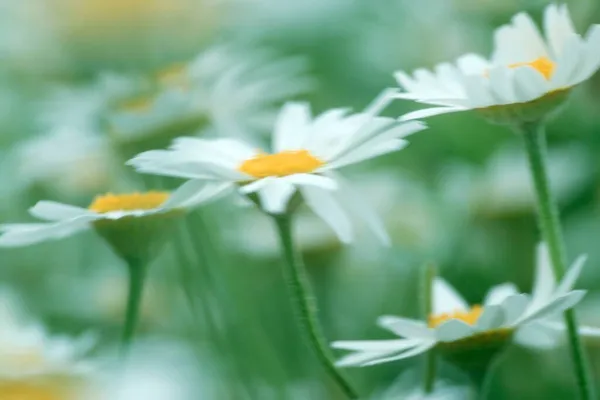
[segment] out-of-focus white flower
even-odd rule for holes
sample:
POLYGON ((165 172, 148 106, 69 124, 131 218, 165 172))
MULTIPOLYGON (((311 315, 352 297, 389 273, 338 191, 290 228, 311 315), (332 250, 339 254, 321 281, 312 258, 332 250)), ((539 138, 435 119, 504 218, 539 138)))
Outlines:
POLYGON ((28 320, 23 314, 21 306, 12 292, 4 287, 0 291, 0 360, 0 398, 17 399, 57 398, 74 399, 76 394, 86 383, 95 369, 95 364, 85 359, 86 354, 95 343, 94 336, 86 335, 76 339, 63 336, 51 336, 40 323, 28 320))
MULTIPOLYGON (((489 160, 483 168, 476 168, 464 165, 455 165, 447 168, 441 178, 442 189, 447 197, 456 203, 468 205, 471 212, 488 215, 498 215, 527 212, 534 210, 536 202, 526 157, 522 150, 513 146, 500 148, 489 160)), ((591 158, 585 148, 578 146, 571 146, 561 148, 551 149, 548 154, 549 177, 554 192, 559 202, 568 202, 582 190, 592 177, 591 158)))
POLYGON ((89 134, 70 127, 65 127, 33 138, 18 144, 9 156, 4 160, 5 166, 4 171, 10 171, 13 180, 18 187, 39 183, 49 185, 57 190, 67 194, 80 194, 94 192, 105 189, 110 181, 112 158, 108 144, 101 137, 89 134))
POLYGON ((471 398, 474 394, 472 389, 468 386, 451 384, 441 379, 435 381, 434 390, 430 393, 425 393, 422 388, 415 383, 422 381, 422 378, 417 370, 409 370, 401 375, 393 385, 372 396, 369 400, 395 400, 399 399, 408 400, 462 400, 471 398))
POLYGON ((128 355, 128 362, 115 364, 112 368, 107 368, 106 373, 97 380, 97 384, 85 398, 92 400, 131 400, 135 399, 152 400, 189 400, 226 398, 219 395, 215 376, 217 368, 209 362, 200 365, 194 351, 180 344, 157 341, 135 343, 128 355))
POLYGON ((525 13, 516 14, 511 23, 496 30, 494 51, 490 61, 476 54, 468 54, 458 59, 455 66, 445 62, 436 66, 433 72, 423 69, 415 70, 413 77, 399 70, 395 75, 405 92, 395 95, 399 98, 413 100, 438 107, 421 110, 405 115, 405 119, 418 119, 446 113, 475 109, 497 122, 508 123, 534 122, 542 118, 560 104, 571 88, 592 76, 600 66, 600 25, 592 25, 584 39, 575 31, 566 5, 549 4, 544 12, 544 39, 530 16, 525 13))
POLYGON ((377 236, 385 242, 389 241, 385 229, 375 214, 362 204, 350 185, 336 173, 336 169, 404 148, 409 143, 403 138, 425 128, 421 123, 398 124, 392 119, 375 116, 379 110, 379 104, 367 112, 349 115, 346 109, 329 110, 313 119, 307 103, 289 103, 283 107, 276 122, 273 137, 272 154, 258 150, 243 142, 231 139, 208 140, 204 139, 182 138, 176 140, 169 150, 156 150, 143 153, 128 162, 136 168, 138 172, 187 178, 191 179, 181 188, 190 192, 212 190, 217 195, 236 189, 242 194, 257 197, 263 210, 272 214, 285 214, 294 195, 301 193, 304 201, 313 211, 329 224, 343 242, 350 242, 353 237, 353 228, 348 215, 355 215, 363 218, 377 236))
POLYGON ((381 316, 378 321, 378 325, 403 338, 392 340, 351 341, 339 341, 332 344, 334 348, 354 351, 337 362, 341 366, 366 366, 408 358, 425 352, 439 345, 461 343, 470 343, 475 347, 480 340, 488 342, 495 336, 498 340, 507 341, 516 330, 516 340, 525 344, 542 342, 559 328, 549 318, 555 317, 565 310, 574 306, 583 298, 585 291, 572 289, 587 257, 582 256, 577 259, 565 275, 560 284, 556 285, 549 261, 546 246, 542 244, 538 248, 538 262, 536 272, 536 280, 531 297, 525 294, 519 294, 514 284, 508 283, 493 287, 486 296, 482 306, 476 305, 471 307, 447 282, 440 278, 435 279, 432 295, 433 311, 427 322, 393 316, 381 316))

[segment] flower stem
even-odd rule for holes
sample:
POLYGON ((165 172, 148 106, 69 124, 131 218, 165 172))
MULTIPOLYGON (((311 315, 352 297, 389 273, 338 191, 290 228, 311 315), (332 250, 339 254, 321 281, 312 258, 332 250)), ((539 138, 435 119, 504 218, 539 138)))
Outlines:
POLYGON ((308 279, 301 260, 294 247, 292 233, 291 216, 286 214, 274 216, 281 242, 284 258, 286 277, 300 324, 315 352, 321 364, 330 376, 338 385, 348 398, 357 399, 358 395, 340 372, 336 368, 328 346, 323 337, 316 314, 316 307, 308 279))
MULTIPOLYGON (((537 198, 538 212, 538 221, 540 229, 548 247, 555 277, 558 281, 563 277, 566 271, 566 253, 560 225, 558 208, 550 190, 546 162, 546 156, 547 148, 544 127, 540 122, 521 125, 520 130, 524 139, 533 181, 537 198)), ((577 382, 581 399, 588 400, 595 399, 595 391, 590 377, 588 365, 582 344, 578 334, 578 326, 574 310, 570 309, 565 311, 564 316, 572 359, 574 365, 577 382)))
MULTIPOLYGON (((422 300, 424 321, 427 321, 432 312, 433 288, 434 280, 437 274, 436 267, 432 264, 428 264, 424 271, 422 281, 422 288, 421 292, 423 295, 422 300)), ((423 390, 425 394, 429 394, 434 391, 437 371, 437 355, 435 349, 433 349, 426 353, 425 365, 423 379, 423 390)))
POLYGON ((127 305, 124 324, 121 341, 121 351, 122 355, 125 355, 133 339, 138 322, 144 284, 145 274, 145 267, 144 263, 136 259, 127 259, 129 276, 129 284, 127 305))

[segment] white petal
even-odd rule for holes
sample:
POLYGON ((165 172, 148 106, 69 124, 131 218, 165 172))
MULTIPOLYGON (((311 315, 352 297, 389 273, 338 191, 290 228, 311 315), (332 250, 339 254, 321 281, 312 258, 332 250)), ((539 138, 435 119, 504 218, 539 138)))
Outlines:
POLYGON ((378 318, 377 323, 380 327, 391 331, 399 336, 409 338, 433 339, 433 331, 424 322, 395 316, 382 316, 378 318))
POLYGON ((354 216, 360 218, 381 242, 384 245, 389 246, 391 242, 383 221, 378 215, 373 207, 362 198, 361 194, 356 192, 348 181, 340 174, 330 171, 325 174, 331 177, 337 181, 339 186, 337 192, 337 199, 348 215, 354 216))
POLYGON ((561 337, 560 332, 547 327, 541 322, 532 322, 518 329, 515 335, 515 341, 521 345, 524 346, 537 349, 544 350, 550 349, 556 347, 561 337))
POLYGON ((402 351, 417 346, 423 342, 420 340, 395 339, 391 340, 368 340, 346 341, 336 341, 330 344, 333 349, 339 349, 355 351, 374 352, 391 352, 402 351))
POLYGON ((589 30, 586 36, 584 47, 585 47, 583 59, 584 63, 580 71, 574 78, 573 84, 577 84, 591 77, 600 67, 600 50, 600 25, 593 25, 589 30))
POLYGON ((460 320, 452 319, 441 323, 436 329, 436 337, 438 341, 445 342, 450 342, 464 338, 472 335, 475 331, 473 327, 460 320))
POLYGON ((433 314, 451 313, 457 311, 469 311, 469 305, 459 293, 447 282, 443 279, 438 277, 434 279, 433 292, 433 314))
POLYGON ((548 57, 548 52, 544 41, 538 28, 529 15, 525 13, 518 13, 513 19, 513 24, 518 31, 521 39, 513 45, 524 47, 524 52, 529 57, 528 60, 533 60, 542 57, 548 57))
POLYGON ((415 111, 402 115, 399 119, 401 121, 408 121, 426 118, 434 116, 439 115, 467 110, 467 108, 461 107, 448 107, 437 107, 419 110, 415 111))
POLYGON ((544 242, 537 245, 536 260, 536 267, 534 281, 534 285, 532 291, 532 301, 530 307, 535 308, 547 303, 551 298, 555 289, 555 280, 551 263, 551 261, 547 246, 544 242))
POLYGON ((505 319, 505 323, 510 326, 514 324, 518 320, 523 317, 529 308, 530 301, 528 296, 524 294, 516 294, 518 295, 513 295, 506 298, 501 305, 504 310, 505 319))
POLYGON ((310 106, 306 103, 286 103, 282 108, 277 118, 275 125, 273 139, 273 148, 274 152, 280 152, 286 150, 296 150, 301 148, 303 142, 306 138, 311 120, 310 106))
POLYGON ((581 301, 585 294, 585 291, 581 290, 576 290, 554 299, 547 304, 531 312, 528 312, 514 323, 518 325, 527 323, 552 316, 572 307, 576 304, 581 301))
POLYGON ((329 177, 315 174, 295 174, 280 178, 279 179, 285 182, 296 185, 301 186, 313 186, 328 190, 336 190, 338 187, 338 183, 333 179, 329 177))
POLYGON ((500 304, 504 301, 510 296, 518 294, 518 290, 516 286, 512 283, 506 283, 495 286, 488 292, 484 301, 484 305, 496 305, 500 304))
POLYGON ((470 107, 474 108, 487 107, 493 105, 498 104, 498 99, 493 95, 488 81, 486 77, 482 75, 483 76, 467 76, 463 78, 463 84, 469 100, 470 107))
POLYGON ((489 305, 484 307, 483 313, 477 321, 475 325, 475 329, 479 331, 484 331, 498 328, 504 324, 505 320, 505 315, 502 307, 498 305, 489 305))
POLYGON ((362 364, 364 366, 370 366, 379 364, 389 362, 395 361, 412 357, 423 353, 435 346, 435 342, 431 341, 424 344, 411 350, 406 351, 394 356, 376 359, 362 364))
POLYGON ((493 96, 502 104, 509 104, 517 102, 513 80, 513 73, 514 72, 503 66, 490 69, 488 78, 493 96))
POLYGON ((483 75, 490 65, 488 60, 481 56, 473 53, 469 53, 460 57, 456 63, 459 69, 463 74, 468 75, 483 75))
POLYGON ((260 190, 269 184, 274 182, 279 178, 273 177, 267 177, 265 178, 261 178, 244 185, 240 187, 239 191, 243 194, 248 194, 256 192, 260 190))
POLYGON ((334 363, 338 367, 355 367, 362 366, 366 362, 383 358, 388 356, 392 352, 367 352, 358 352, 347 355, 341 358, 334 363))
POLYGON ((586 47, 579 36, 575 35, 568 39, 564 47, 564 51, 559 59, 554 73, 551 79, 551 83, 558 89, 575 85, 575 79, 583 69, 585 65, 586 55, 586 47))
POLYGON ((350 243, 353 238, 353 230, 351 222, 347 215, 344 211, 335 195, 326 190, 320 188, 308 186, 304 186, 300 190, 307 205, 309 207, 332 228, 340 240, 344 243, 350 243))
POLYGON ((259 190, 258 195, 260 199, 261 206, 266 213, 277 214, 281 214, 285 212, 289 201, 292 196, 297 190, 293 185, 278 179, 269 183, 259 190))
POLYGON ((536 99, 540 97, 550 90, 549 83, 540 73, 530 66, 524 66, 513 69, 513 77, 514 85, 517 102, 527 102, 536 99))
POLYGON ((408 141, 400 139, 394 139, 387 142, 376 144, 371 146, 367 145, 358 146, 354 151, 351 151, 338 159, 327 164, 323 169, 323 170, 340 168, 352 164, 358 163, 362 161, 377 157, 381 155, 401 150, 409 144, 408 141))
POLYGON ((93 212, 87 209, 83 208, 51 201, 40 201, 30 209, 29 213, 33 216, 46 221, 57 221, 79 217, 83 215, 95 214, 93 212))
POLYGON ((544 14, 544 30, 554 57, 557 58, 561 55, 564 49, 565 42, 576 33, 574 28, 566 5, 559 8, 559 6, 555 4, 551 4, 546 7, 544 14))
POLYGON ((581 272, 584 265, 587 260, 587 256, 583 255, 578 257, 566 273, 562 280, 559 284, 554 293, 555 296, 561 296, 566 294, 572 290, 581 272))
POLYGON ((233 184, 227 182, 223 183, 219 182, 209 182, 201 180, 189 180, 172 193, 168 200, 160 207, 165 209, 184 208, 189 208, 215 200, 230 191, 234 188, 233 184))
POLYGON ((85 218, 77 218, 56 223, 40 224, 32 224, 31 229, 22 229, 4 230, 0 238, 0 247, 19 247, 38 243, 49 240, 57 240, 72 235, 89 227, 90 220, 85 218))

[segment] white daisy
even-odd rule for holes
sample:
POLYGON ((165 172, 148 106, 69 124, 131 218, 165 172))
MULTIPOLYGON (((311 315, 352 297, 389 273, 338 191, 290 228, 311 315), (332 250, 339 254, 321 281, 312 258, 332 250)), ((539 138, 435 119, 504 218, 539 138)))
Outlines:
POLYGON ((50 336, 44 327, 40 323, 28 320, 23 314, 23 308, 13 293, 3 287, 0 291, 0 323, 2 327, 0 331, 0 398, 60 398, 76 391, 95 369, 95 363, 86 360, 86 354, 96 344, 93 335, 84 335, 77 339, 60 336, 50 336))
POLYGON ((576 304, 583 298, 585 291, 572 289, 587 257, 581 256, 575 261, 559 285, 554 281, 545 244, 538 247, 538 264, 535 284, 531 296, 518 293, 515 286, 509 283, 493 287, 486 296, 482 305, 471 306, 443 279, 437 278, 434 283, 432 304, 434 309, 427 322, 393 316, 383 316, 378 319, 378 325, 403 338, 392 340, 350 341, 338 341, 331 344, 335 348, 354 351, 337 362, 339 366, 365 366, 398 360, 418 355, 435 347, 458 348, 474 347, 495 341, 504 342, 516 332, 517 341, 542 341, 547 332, 553 332, 557 329, 547 323, 550 319, 576 304))
POLYGON ((370 397, 369 400, 395 400, 399 399, 408 400, 461 400, 473 398, 474 393, 472 388, 468 386, 455 384, 442 379, 437 379, 430 393, 425 393, 423 389, 417 383, 421 383, 422 377, 422 369, 412 369, 402 373, 398 379, 390 386, 370 397))
POLYGON ((571 88, 592 76, 600 66, 600 25, 592 25, 584 39, 576 33, 566 5, 551 4, 545 9, 544 22, 545 39, 540 33, 530 16, 525 13, 516 14, 511 23, 496 29, 494 51, 490 60, 476 54, 468 54, 459 58, 455 64, 443 63, 436 66, 433 71, 418 69, 410 76, 401 70, 394 75, 405 92, 396 94, 398 98, 413 100, 438 107, 421 110, 405 115, 405 119, 417 119, 447 113, 475 109, 500 122, 518 122, 538 120, 560 103, 571 88))
POLYGON ((372 211, 365 207, 351 188, 335 171, 339 168, 404 148, 408 142, 402 138, 425 128, 419 121, 400 125, 394 119, 374 117, 381 104, 377 103, 365 113, 349 114, 347 109, 332 109, 312 119, 309 106, 304 103, 289 103, 284 106, 279 115, 274 128, 272 152, 259 151, 243 142, 231 139, 208 140, 204 139, 182 138, 176 140, 169 150, 160 150, 143 153, 128 162, 140 172, 191 179, 181 189, 193 192, 208 185, 218 194, 236 188, 242 194, 256 198, 264 211, 273 214, 281 214, 288 211, 290 201, 300 194, 307 205, 330 225, 343 242, 349 242, 354 234, 348 214, 360 215, 384 242, 388 240, 384 227, 372 211))
MULTIPOLYGON (((172 216, 204 200, 204 197, 213 197, 212 187, 198 192, 177 191, 172 194, 165 192, 153 192, 118 195, 109 194, 97 197, 88 209, 51 201, 41 201, 29 210, 31 215, 45 222, 0 225, 0 247, 15 247, 29 245, 49 240, 60 239, 88 229, 95 229, 115 246, 110 237, 104 234, 112 229, 126 231, 122 234, 132 233, 130 228, 135 229, 135 235, 145 235, 150 236, 156 229, 165 218, 154 218, 164 216, 172 216)), ((134 246, 136 241, 130 236, 126 238, 121 237, 122 241, 118 246, 134 246)))

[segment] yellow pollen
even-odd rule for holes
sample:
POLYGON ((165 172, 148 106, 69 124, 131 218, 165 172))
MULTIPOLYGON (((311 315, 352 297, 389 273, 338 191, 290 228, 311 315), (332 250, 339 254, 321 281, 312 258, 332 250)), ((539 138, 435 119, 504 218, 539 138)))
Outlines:
POLYGON ((154 100, 150 97, 141 97, 136 99, 124 102, 120 106, 120 110, 135 113, 145 113, 151 109, 154 100))
POLYGON ((159 84, 166 86, 177 88, 184 90, 189 88, 190 84, 186 69, 187 65, 183 63, 177 63, 179 64, 174 64, 160 71, 156 74, 156 78, 159 84))
POLYGON ((0 382, 0 397, 4 400, 59 400, 64 399, 68 396, 64 391, 49 385, 38 384, 15 381, 4 383, 0 382))
POLYGON ((545 57, 540 57, 530 62, 526 62, 516 63, 508 65, 509 68, 516 68, 526 66, 530 66, 544 76, 546 80, 549 80, 552 76, 554 72, 556 66, 554 62, 549 59, 545 57))
POLYGON ((312 155, 306 150, 295 150, 293 151, 284 151, 273 154, 259 154, 254 157, 243 162, 238 168, 239 171, 256 178, 275 177, 281 177, 299 173, 310 173, 322 166, 324 162, 312 155))
POLYGON ((457 319, 462 321, 470 325, 474 325, 483 313, 483 309, 480 305, 475 305, 468 311, 460 311, 458 310, 450 313, 446 313, 435 315, 430 315, 428 320, 428 324, 430 328, 434 328, 449 320, 453 319, 457 319))
POLYGON ((105 213, 113 211, 123 211, 148 210, 156 208, 160 206, 168 199, 169 195, 167 192, 151 191, 152 192, 117 195, 111 193, 96 197, 89 207, 89 210, 101 213, 105 213))

